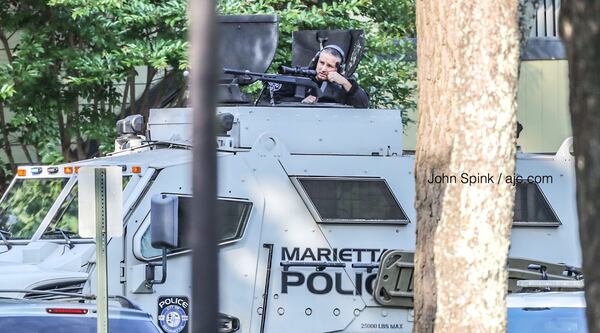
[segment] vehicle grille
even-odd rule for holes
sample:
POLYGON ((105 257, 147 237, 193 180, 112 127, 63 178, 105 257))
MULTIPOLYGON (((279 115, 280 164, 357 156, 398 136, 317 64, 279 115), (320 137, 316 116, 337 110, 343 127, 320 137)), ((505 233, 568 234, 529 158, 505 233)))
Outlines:
MULTIPOLYGON (((59 283, 51 284, 35 288, 34 290, 45 291, 58 292, 73 293, 82 294, 84 285, 86 281, 82 280, 83 281, 71 281, 59 283)), ((57 295, 39 293, 26 293, 24 296, 25 299, 33 299, 52 300, 70 298, 69 296, 57 295)))

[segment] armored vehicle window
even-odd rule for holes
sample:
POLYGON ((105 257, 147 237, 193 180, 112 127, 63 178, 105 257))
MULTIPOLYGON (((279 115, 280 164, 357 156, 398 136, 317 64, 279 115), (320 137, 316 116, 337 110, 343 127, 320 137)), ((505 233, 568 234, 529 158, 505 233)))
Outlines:
POLYGON ((221 242, 231 241, 242 237, 245 226, 251 207, 251 203, 245 202, 226 200, 218 200, 217 209, 217 216, 219 229, 219 233, 221 242))
POLYGON ((27 179, 17 179, 8 191, 0 204, 0 229, 9 233, 9 239, 27 239, 31 238, 63 189, 69 179, 67 178, 31 178, 27 179))
MULTIPOLYGON (((221 243, 231 241, 242 237, 244 228, 251 208, 251 203, 243 201, 238 201, 222 199, 217 199, 217 220, 219 239, 221 243)), ((192 211, 192 197, 179 197, 179 204, 179 243, 181 248, 189 248, 188 240, 186 236, 189 232, 192 211)))
POLYGON ((513 222, 516 225, 541 225, 559 225, 560 222, 557 216, 546 199, 538 185, 534 183, 522 183, 517 185, 515 199, 513 222))
MULTIPOLYGON (((226 243, 240 239, 243 235, 251 209, 252 203, 245 201, 226 199, 217 199, 217 219, 220 244, 226 243)), ((178 232, 179 248, 172 252, 182 251, 190 247, 187 237, 189 231, 191 218, 192 202, 191 197, 179 197, 179 209, 178 213, 179 227, 178 232)), ((142 254, 145 258, 160 255, 160 250, 152 247, 150 242, 151 236, 151 229, 149 226, 142 237, 142 254)))
POLYGON ((387 223, 402 224, 410 222, 384 179, 321 178, 296 178, 305 194, 305 198, 313 214, 318 222, 359 223, 387 223))

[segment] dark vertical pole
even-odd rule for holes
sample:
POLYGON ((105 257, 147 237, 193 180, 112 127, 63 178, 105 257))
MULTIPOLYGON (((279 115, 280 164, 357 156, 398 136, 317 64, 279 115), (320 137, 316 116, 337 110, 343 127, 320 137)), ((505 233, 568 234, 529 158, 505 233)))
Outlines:
POLYGON ((189 37, 190 45, 189 61, 191 69, 190 80, 190 93, 193 110, 193 195, 193 220, 191 234, 189 235, 193 250, 192 269, 193 294, 191 303, 193 332, 202 333, 217 332, 218 296, 218 275, 217 236, 215 218, 216 194, 216 143, 214 127, 215 109, 216 63, 215 54, 217 49, 215 34, 216 30, 215 5, 214 0, 189 0, 191 25, 189 37))

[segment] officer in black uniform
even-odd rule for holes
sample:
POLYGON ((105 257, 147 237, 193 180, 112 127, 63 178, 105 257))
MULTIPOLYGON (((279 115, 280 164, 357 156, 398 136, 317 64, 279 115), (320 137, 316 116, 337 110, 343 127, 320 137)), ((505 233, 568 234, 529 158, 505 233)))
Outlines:
MULTIPOLYGON (((307 91, 307 96, 301 102, 310 104, 318 102, 340 103, 341 104, 351 105, 357 108, 368 108, 369 104, 369 98, 367 94, 358 84, 354 79, 344 77, 340 72, 344 63, 344 52, 336 45, 327 45, 316 54, 311 63, 316 71, 316 75, 313 79, 320 88, 322 92, 322 96, 318 98, 309 91, 307 91)), ((297 101, 294 96, 295 87, 285 85, 273 94, 276 101, 297 101)))

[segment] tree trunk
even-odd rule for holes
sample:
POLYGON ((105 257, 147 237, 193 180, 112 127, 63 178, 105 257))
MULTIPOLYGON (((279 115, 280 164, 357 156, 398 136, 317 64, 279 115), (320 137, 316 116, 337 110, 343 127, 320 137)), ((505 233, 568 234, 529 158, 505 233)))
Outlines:
POLYGON ((7 37, 2 29, 0 29, 0 41, 2 44, 6 54, 7 58, 9 64, 12 64, 13 58, 12 52, 10 47, 9 44, 9 38, 7 37))
POLYGON ((59 133, 61 145, 61 149, 63 157, 66 163, 71 161, 70 147, 71 143, 67 133, 66 131, 67 129, 65 125, 65 121, 64 116, 62 111, 58 111, 58 121, 59 133))
MULTIPOLYGON (((89 158, 89 151, 87 150, 87 146, 85 141, 83 138, 81 131, 81 119, 79 105, 79 100, 77 96, 74 100, 74 110, 73 114, 75 115, 75 119, 74 123, 75 127, 75 136, 76 150, 77 160, 81 160, 89 158)), ((97 114, 98 112, 98 106, 97 108, 98 103, 97 98, 93 98, 92 109, 92 113, 97 114)))
POLYGON ((600 38, 600 2, 593 1, 569 0, 562 3, 560 34, 565 42, 569 64, 570 97, 569 102, 572 128, 576 170, 577 203, 582 251, 583 271, 585 279, 585 293, 587 304, 588 332, 600 332, 600 271, 597 266, 600 261, 600 203, 598 199, 600 195, 600 38))
POLYGON ((136 86, 135 77, 136 79, 136 73, 135 69, 131 69, 130 80, 130 84, 129 88, 130 98, 130 106, 129 113, 125 116, 136 114, 136 107, 135 109, 136 103, 136 94, 135 90, 136 86))
POLYGON ((162 78, 159 84, 158 91, 152 103, 152 108, 158 107, 158 108, 162 107, 162 103, 164 92, 165 94, 165 89, 167 85, 167 82, 173 80, 172 76, 175 76, 175 72, 174 70, 170 72, 166 69, 164 69, 162 78))
POLYGON ((6 190, 9 183, 9 180, 8 180, 4 170, 3 168, 0 168, 0 193, 4 193, 6 190))
POLYGON ((20 145, 27 160, 29 164, 34 164, 34 162, 28 148, 26 143, 24 142, 24 138, 20 136, 19 141, 20 145))
POLYGON ((468 0, 446 1, 419 0, 417 4, 419 115, 415 168, 416 184, 417 240, 415 262, 415 332, 505 332, 507 276, 506 266, 514 200, 514 187, 506 183, 506 177, 515 173, 516 99, 519 56, 517 1, 472 1, 468 0), (481 177, 471 185, 461 183, 464 174, 481 177), (448 176, 429 183, 431 176, 448 176))
POLYGON ((125 85, 123 94, 122 98, 121 107, 119 115, 119 119, 124 119, 122 118, 126 117, 126 103, 128 95, 129 89, 131 82, 130 78, 128 77, 125 82, 125 85))
MULTIPOLYGON (((4 111, 4 103, 0 100, 0 124, 2 132, 2 140, 4 148, 5 153, 9 161, 10 167, 12 171, 16 171, 16 165, 12 151, 12 148, 10 143, 8 129, 7 129, 4 111)), ((0 29, 0 41, 2 44, 9 64, 12 64, 13 58, 12 52, 9 45, 9 38, 5 35, 4 30, 0 29)), ((4 183, 3 179, 1 184, 5 184, 4 183)))
POLYGON ((148 65, 147 70, 147 76, 144 91, 142 95, 142 102, 139 113, 144 117, 144 121, 147 122, 149 115, 149 107, 150 109, 149 101, 150 91, 152 86, 152 82, 157 72, 157 70, 148 65))
POLYGON ((16 164, 13 156, 12 149, 9 137, 8 129, 6 125, 4 110, 4 104, 0 100, 0 124, 2 132, 2 141, 4 148, 5 153, 9 161, 10 167, 12 171, 16 171, 16 164))

